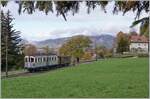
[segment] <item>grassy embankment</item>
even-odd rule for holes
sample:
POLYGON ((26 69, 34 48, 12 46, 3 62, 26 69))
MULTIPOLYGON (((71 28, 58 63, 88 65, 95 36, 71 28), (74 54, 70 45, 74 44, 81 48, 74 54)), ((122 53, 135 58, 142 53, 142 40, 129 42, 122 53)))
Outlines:
POLYGON ((126 58, 122 59, 111 59, 99 61, 96 61, 92 63, 88 64, 81 64, 78 66, 63 68, 44 73, 36 75, 31 76, 2 79, 1 84, 2 82, 2 97, 30 97, 34 98, 39 97, 39 98, 46 97, 63 97, 61 98, 68 97, 121 97, 148 97, 148 83, 149 85, 148 78, 148 58, 126 58))

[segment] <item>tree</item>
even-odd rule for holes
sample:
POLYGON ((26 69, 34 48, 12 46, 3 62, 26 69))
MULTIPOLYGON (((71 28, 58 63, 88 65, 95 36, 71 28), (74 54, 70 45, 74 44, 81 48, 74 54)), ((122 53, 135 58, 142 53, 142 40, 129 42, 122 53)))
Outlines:
POLYGON ((128 35, 120 31, 117 35, 117 52, 123 54, 124 51, 128 51, 129 49, 129 42, 128 35))
POLYGON ((37 50, 36 46, 35 46, 31 44, 27 44, 24 49, 24 54, 27 56, 35 55, 36 54, 37 50))
POLYGON ((10 69, 16 66, 17 65, 17 61, 19 60, 21 60, 17 57, 21 55, 20 53, 20 49, 22 46, 20 43, 22 39, 21 39, 19 35, 20 33, 20 31, 16 31, 13 27, 12 20, 13 22, 13 19, 10 13, 10 11, 9 11, 6 13, 5 14, 2 10, 1 15, 1 32, 2 30, 1 35, 1 46, 2 52, 1 50, 2 56, 2 69, 3 71, 5 67, 7 72, 7 69, 10 69))
POLYGON ((59 50, 60 55, 67 56, 73 56, 71 57, 76 58, 76 61, 79 62, 80 58, 83 56, 84 52, 85 49, 90 46, 91 41, 88 37, 80 35, 79 36, 75 36, 73 37, 64 44, 62 46, 59 50))
POLYGON ((132 35, 137 35, 139 34, 135 32, 137 31, 130 31, 129 34, 132 35))
POLYGON ((149 37, 149 17, 145 17, 145 18, 140 19, 133 22, 131 27, 133 27, 139 24, 141 24, 140 27, 140 34, 142 35, 146 35, 144 36, 149 37))
POLYGON ((83 60, 91 60, 92 58, 92 54, 89 52, 84 52, 83 56, 82 57, 83 60))
MULTIPOLYGON (((73 15, 77 13, 78 13, 79 9, 80 3, 84 1, 15 1, 19 6, 18 13, 25 12, 25 11, 30 14, 34 13, 35 9, 42 11, 46 14, 48 14, 48 12, 53 12, 54 10, 52 9, 56 9, 57 13, 57 15, 62 15, 66 20, 66 16, 69 11, 72 12, 73 15)), ((136 10, 136 18, 140 16, 141 12, 144 11, 148 13, 149 11, 149 1, 138 1, 127 0, 123 1, 113 1, 115 2, 114 4, 113 13, 118 13, 119 11, 123 12, 123 14, 127 13, 127 12, 131 11, 135 12, 136 10)), ((105 8, 111 1, 85 1, 87 8, 87 12, 90 13, 92 8, 93 10, 97 7, 99 6, 105 11, 103 12, 107 12, 105 8)), ((2 6, 6 6, 7 5, 7 1, 3 1, 1 2, 2 6)))
POLYGON ((50 50, 48 46, 43 47, 43 48, 45 51, 47 55, 50 51, 50 50))
POLYGON ((97 44, 95 51, 96 49, 97 58, 104 58, 105 55, 107 51, 107 48, 105 46, 101 45, 99 47, 97 44))

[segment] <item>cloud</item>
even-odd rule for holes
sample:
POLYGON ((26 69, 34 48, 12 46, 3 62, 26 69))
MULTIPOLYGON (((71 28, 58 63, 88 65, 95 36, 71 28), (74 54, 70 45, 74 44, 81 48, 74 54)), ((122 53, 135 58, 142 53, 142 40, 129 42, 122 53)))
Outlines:
MULTIPOLYGON (((56 13, 50 13, 47 15, 46 15, 42 12, 37 11, 31 15, 25 14, 27 13, 22 13, 20 16, 18 13, 18 5, 13 2, 15 1, 10 1, 5 9, 5 12, 8 8, 10 10, 14 18, 15 18, 14 23, 14 28, 22 32, 21 35, 22 38, 33 41, 38 41, 48 39, 52 39, 56 38, 65 37, 76 35, 95 35, 106 34, 115 35, 120 31, 122 31, 128 33, 130 29, 130 26, 134 20, 135 16, 136 13, 131 12, 131 11, 125 14, 125 16, 122 15, 122 13, 118 13, 118 15, 113 15, 112 13, 113 3, 115 2, 111 2, 107 7, 106 5, 107 13, 104 13, 101 9, 100 7, 96 8, 89 14, 87 14, 87 10, 84 3, 80 6, 81 8, 79 12, 73 16, 69 12, 67 16, 67 21, 64 20, 62 16, 56 17, 56 13)), ((141 16, 141 18, 149 15, 143 12, 141 16)), ((139 26, 135 27, 136 32, 137 31, 139 30, 139 26)))

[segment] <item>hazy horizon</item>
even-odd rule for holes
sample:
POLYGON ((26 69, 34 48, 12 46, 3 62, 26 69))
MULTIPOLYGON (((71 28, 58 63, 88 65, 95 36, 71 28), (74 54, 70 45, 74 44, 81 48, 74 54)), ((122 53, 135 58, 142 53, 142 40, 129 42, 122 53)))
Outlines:
MULTIPOLYGON (((87 11, 85 6, 83 2, 81 5, 82 5, 78 13, 73 16, 69 13, 68 13, 67 17, 67 21, 64 20, 62 16, 56 16, 56 12, 52 13, 51 12, 47 15, 44 13, 40 11, 36 11, 31 15, 30 15, 26 13, 22 13, 20 16, 18 13, 18 5, 13 1, 9 1, 8 5, 4 8, 2 7, 3 10, 6 11, 9 9, 11 12, 11 13, 15 19, 13 22, 14 24, 14 28, 19 31, 21 31, 21 37, 29 41, 40 41, 48 39, 52 39, 59 38, 68 37, 76 35, 95 35, 108 34, 114 36, 120 31, 127 33, 130 31, 130 27, 136 15, 136 13, 130 12, 132 11, 126 13, 123 17, 122 12, 120 12, 116 15, 113 15, 112 12, 113 4, 114 2, 109 3, 106 7, 107 13, 104 13, 104 11, 102 11, 100 7, 96 8, 89 14, 87 14, 87 11)), ((144 12, 143 12, 140 17, 141 18, 142 18, 149 15, 144 12)), ((133 28, 137 33, 139 30, 139 25, 133 28)))

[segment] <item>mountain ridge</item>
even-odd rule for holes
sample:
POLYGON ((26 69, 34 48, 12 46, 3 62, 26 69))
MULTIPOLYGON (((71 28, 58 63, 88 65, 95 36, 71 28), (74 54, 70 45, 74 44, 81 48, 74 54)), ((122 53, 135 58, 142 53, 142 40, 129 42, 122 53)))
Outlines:
MULTIPOLYGON (((113 44, 115 37, 111 35, 107 34, 101 34, 103 35, 98 35, 88 36, 93 43, 93 46, 96 41, 96 45, 101 45, 105 46, 105 47, 110 49, 111 48, 113 47, 113 44)), ((32 43, 38 47, 40 47, 49 46, 51 48, 57 48, 62 46, 67 40, 71 38, 72 37, 62 37, 64 38, 49 39, 41 41, 36 41, 32 43)))

